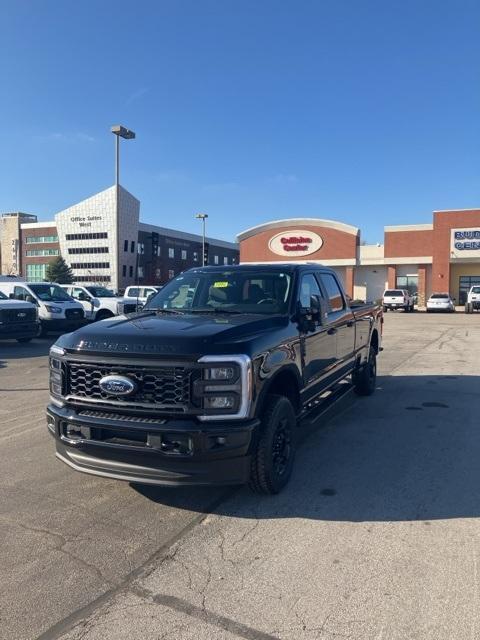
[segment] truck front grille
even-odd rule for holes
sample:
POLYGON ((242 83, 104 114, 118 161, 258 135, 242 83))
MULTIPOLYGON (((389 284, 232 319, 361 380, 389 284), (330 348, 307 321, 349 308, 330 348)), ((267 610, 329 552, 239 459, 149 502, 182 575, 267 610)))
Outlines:
POLYGON ((65 317, 70 320, 83 319, 84 317, 84 310, 82 309, 66 309, 65 312, 65 317))
POLYGON ((68 362, 66 367, 67 377, 67 395, 74 399, 100 404, 130 407, 162 408, 177 412, 186 412, 190 401, 190 380, 191 372, 184 367, 178 366, 148 367, 124 365, 68 362), (136 384, 136 390, 127 396, 116 396, 102 390, 99 383, 102 378, 111 375, 119 375, 127 377, 136 384))
POLYGON ((4 309, 0 311, 0 321, 6 323, 17 323, 34 322, 36 319, 36 311, 33 307, 32 309, 4 309))

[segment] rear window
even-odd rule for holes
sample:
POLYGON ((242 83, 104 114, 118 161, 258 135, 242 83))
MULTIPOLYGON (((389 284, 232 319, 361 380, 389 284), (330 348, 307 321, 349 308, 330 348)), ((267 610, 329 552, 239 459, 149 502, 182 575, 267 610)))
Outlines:
POLYGON ((480 294, 480 286, 474 286, 473 288, 472 286, 471 293, 480 294))
POLYGON ((404 294, 403 290, 386 290, 384 296, 387 297, 402 297, 405 295, 404 294))
POLYGON ((449 298, 449 294, 443 293, 439 293, 437 294, 433 294, 431 295, 431 299, 447 299, 449 298))

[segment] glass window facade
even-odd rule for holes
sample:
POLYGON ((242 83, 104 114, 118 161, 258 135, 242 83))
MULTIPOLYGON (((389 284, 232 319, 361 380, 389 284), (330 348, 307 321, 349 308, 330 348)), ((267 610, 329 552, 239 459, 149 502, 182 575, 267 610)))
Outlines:
POLYGON ((46 280, 46 274, 47 264, 26 264, 26 273, 27 281, 32 282, 42 282, 46 280))
POLYGON ((25 240, 27 244, 40 243, 57 243, 58 241, 58 237, 57 235, 53 235, 51 236, 27 236, 25 240))
POLYGON ((57 249, 35 249, 33 250, 27 250, 26 252, 26 256, 29 257, 56 256, 60 255, 59 254, 59 250, 57 249))

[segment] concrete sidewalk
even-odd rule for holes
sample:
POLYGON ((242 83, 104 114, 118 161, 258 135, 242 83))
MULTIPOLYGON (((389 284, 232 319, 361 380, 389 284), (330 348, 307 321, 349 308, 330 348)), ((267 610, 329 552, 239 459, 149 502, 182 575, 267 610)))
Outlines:
MULTIPOLYGON (((303 640, 345 638, 360 640, 460 640, 480 638, 480 604, 478 568, 480 560, 480 430, 478 424, 480 408, 478 351, 480 347, 480 326, 471 315, 440 316, 388 314, 377 394, 371 398, 359 398, 352 407, 311 436, 299 450, 292 484, 278 497, 257 497, 242 488, 160 557, 133 575, 122 585, 41 636, 74 640, 234 640, 303 640)), ((155 501, 155 488, 142 491, 155 501)))

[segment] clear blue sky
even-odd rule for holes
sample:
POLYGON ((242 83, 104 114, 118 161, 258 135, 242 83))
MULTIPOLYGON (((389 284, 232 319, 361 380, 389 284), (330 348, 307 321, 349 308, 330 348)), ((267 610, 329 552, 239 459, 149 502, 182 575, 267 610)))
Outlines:
POLYGON ((167 0, 130 2, 102 0, 0 0, 0 122, 0 211, 23 210, 49 220, 55 212, 113 184, 114 166, 112 124, 121 123, 137 131, 137 140, 123 144, 121 183, 141 200, 141 218, 147 222, 189 230, 201 229, 192 217, 198 210, 210 214, 208 233, 229 240, 243 229, 274 218, 308 216, 334 218, 361 227, 365 241, 382 241, 383 224, 430 222, 432 209, 480 207, 480 3, 476 0, 282 0, 167 0))

